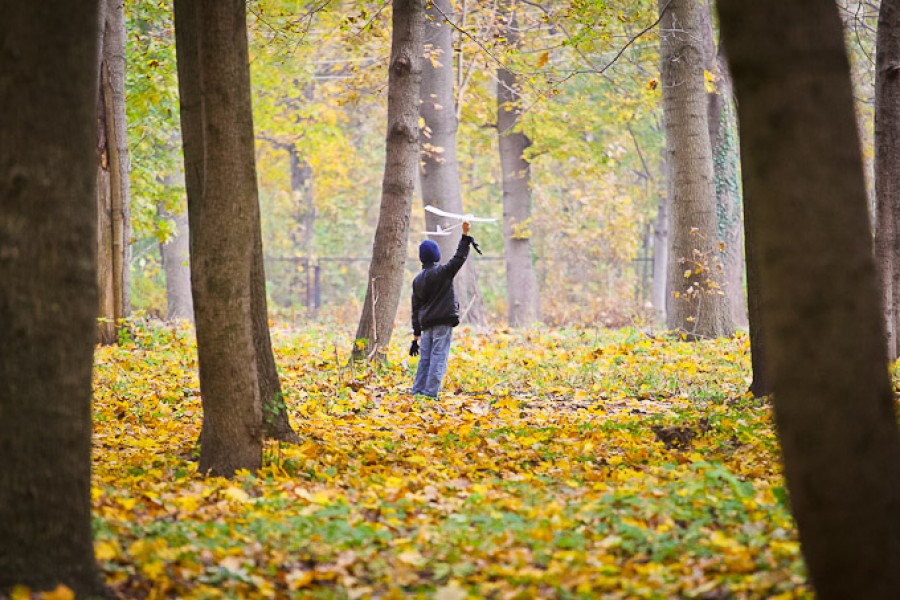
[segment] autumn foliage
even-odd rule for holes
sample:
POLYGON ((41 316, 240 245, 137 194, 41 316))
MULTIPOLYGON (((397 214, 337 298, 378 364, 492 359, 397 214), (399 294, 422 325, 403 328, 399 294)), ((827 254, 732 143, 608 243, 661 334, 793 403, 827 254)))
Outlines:
POLYGON ((109 587, 121 598, 430 597, 440 598, 717 597, 808 597, 794 524, 787 508, 768 403, 743 396, 749 375, 749 349, 745 336, 692 344, 630 330, 558 330, 524 333, 458 331, 443 398, 437 403, 404 395, 412 375, 397 344, 388 364, 375 369, 346 366, 347 339, 328 330, 275 331, 276 352, 291 418, 303 441, 299 446, 268 444, 262 471, 228 480, 201 476, 196 461, 201 418, 193 331, 135 324, 122 346, 99 348, 95 364, 93 509, 97 556, 109 587))

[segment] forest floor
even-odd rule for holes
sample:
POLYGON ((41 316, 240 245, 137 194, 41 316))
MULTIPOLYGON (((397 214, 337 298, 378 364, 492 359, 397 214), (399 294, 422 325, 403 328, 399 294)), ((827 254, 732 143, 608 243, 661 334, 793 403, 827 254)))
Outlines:
POLYGON ((397 340, 387 367, 347 367, 350 338, 324 330, 275 331, 274 341, 291 420, 304 441, 298 446, 267 442, 263 470, 229 480, 199 476, 196 460, 201 414, 192 331, 137 325, 123 346, 98 349, 95 370, 93 506, 97 556, 108 585, 121 598, 376 598, 433 597, 437 599, 496 598, 694 597, 707 598, 809 597, 794 524, 788 510, 768 403, 748 398, 749 348, 746 336, 692 344, 630 330, 558 330, 478 333, 457 329, 443 398, 437 402, 408 397, 414 363, 403 363, 406 338, 397 340))

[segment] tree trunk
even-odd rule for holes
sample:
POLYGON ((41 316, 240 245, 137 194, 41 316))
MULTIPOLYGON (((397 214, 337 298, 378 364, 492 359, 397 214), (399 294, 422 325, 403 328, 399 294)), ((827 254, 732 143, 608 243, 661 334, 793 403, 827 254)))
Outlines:
POLYGON ((262 407, 262 425, 263 433, 266 438, 292 443, 297 443, 301 440, 291 427, 283 395, 271 342, 268 320, 263 245, 260 224, 257 218, 254 235, 253 261, 251 279, 251 307, 253 323, 253 335, 259 391, 262 407))
POLYGON ((386 160, 379 217, 373 244, 372 261, 368 272, 367 290, 353 351, 353 359, 383 357, 391 338, 402 288, 407 252, 411 206, 418 169, 418 107, 421 78, 421 57, 423 45, 424 0, 397 0, 393 6, 393 27, 388 90, 388 123, 386 139, 386 160))
MULTIPOLYGON (((498 133, 502 175, 504 231, 509 325, 513 327, 530 326, 540 320, 539 291, 531 254, 531 209, 530 164, 523 155, 531 143, 526 134, 517 129, 521 113, 520 84, 516 75, 503 67, 497 70, 498 133)), ((508 1, 504 1, 500 8, 501 27, 508 45, 513 48, 519 45, 521 36, 515 11, 508 1)))
POLYGON ((900 221, 900 3, 896 0, 883 0, 880 7, 876 43, 875 120, 875 181, 877 216, 875 247, 881 284, 886 328, 888 359, 895 360, 900 352, 900 322, 900 238, 897 234, 896 223, 900 221))
MULTIPOLYGON (((291 197, 295 227, 291 228, 290 237, 295 253, 307 256, 306 269, 313 269, 315 252, 314 241, 314 230, 316 215, 313 193, 313 168, 306 159, 301 157, 294 144, 286 146, 289 156, 291 188, 291 197)), ((310 273, 293 269, 291 275, 290 287, 292 291, 301 288, 305 289, 304 301, 308 316, 312 317, 316 310, 313 291, 310 285, 310 273)))
MULTIPOLYGON (((667 287, 668 226, 668 197, 660 193, 657 216, 653 229, 653 272, 652 303, 656 318, 660 323, 664 323, 666 319, 667 287)), ((662 162, 665 170, 665 161, 662 162)))
POLYGON ((116 321, 128 316, 130 304, 129 282, 130 244, 130 193, 125 106, 125 29, 124 6, 120 0, 102 0, 101 7, 99 90, 97 97, 97 139, 99 156, 97 178, 98 228, 99 341, 104 344, 116 343, 118 337, 116 321))
MULTIPOLYGON (((763 321, 764 315, 761 309, 761 301, 762 287, 760 280, 760 253, 756 240, 756 233, 759 229, 756 205, 746 195, 743 199, 745 231, 744 241, 745 247, 747 282, 747 296, 749 335, 751 352, 751 359, 752 379, 749 391, 755 399, 770 395, 772 391, 772 385, 766 358, 766 346, 763 334, 763 321)), ((747 161, 742 158, 742 163, 747 161)))
POLYGON ((820 598, 895 598, 900 584, 900 443, 885 352, 883 323, 873 256, 862 160, 856 131, 852 91, 842 29, 834 2, 804 2, 719 0, 720 22, 737 92, 745 193, 755 217, 750 223, 759 260, 764 334, 773 382, 774 413, 783 452, 786 479, 812 584, 820 598))
POLYGON ((194 321, 194 310, 191 292, 189 256, 189 236, 188 216, 185 209, 173 214, 161 209, 161 215, 172 220, 175 227, 175 233, 170 239, 160 245, 160 249, 166 282, 167 304, 167 317, 169 321, 182 320, 194 321))
POLYGON ((739 166, 739 147, 737 137, 737 123, 734 109, 732 84, 725 57, 719 48, 708 67, 715 77, 715 90, 708 94, 708 123, 714 169, 717 216, 717 229, 718 239, 722 244, 723 287, 727 297, 733 324, 747 324, 747 310, 744 286, 744 253, 741 188, 739 166))
POLYGON ((316 216, 313 193, 313 173, 312 166, 299 155, 295 146, 288 146, 290 164, 291 192, 292 204, 296 226, 291 232, 291 240, 295 248, 310 258, 313 253, 313 235, 316 216))
MULTIPOLYGON (((423 60, 420 114, 427 130, 422 145, 422 169, 420 173, 421 189, 423 205, 432 205, 450 212, 463 213, 456 147, 456 136, 458 124, 455 108, 452 30, 443 15, 449 15, 452 11, 450 0, 433 0, 426 14, 425 47, 432 60, 423 60)), ((486 325, 486 317, 473 261, 467 261, 454 279, 455 292, 459 302, 462 321, 478 325, 486 325)), ((461 230, 456 228, 451 236, 436 236, 443 257, 448 258, 454 254, 461 236, 461 230)), ((427 211, 424 218, 429 232, 439 225, 444 228, 455 224, 427 211)))
POLYGON ((667 306, 667 321, 669 329, 678 330, 690 338, 723 336, 732 333, 733 326, 726 296, 723 291, 722 262, 718 242, 715 183, 707 118, 702 31, 704 6, 692 0, 660 0, 661 73, 669 182, 669 230, 670 240, 669 263, 669 290, 672 295, 667 306))
POLYGON ((97 270, 96 119, 98 36, 98 3, 5 2, 0 12, 0 282, 0 457, 0 596, 19 583, 37 590, 50 590, 62 583, 84 598, 102 593, 91 539, 91 375, 98 309, 97 270))
POLYGON ((254 337, 253 279, 259 227, 259 222, 245 10, 244 0, 175 0, 176 46, 189 218, 191 226, 190 246, 192 287, 195 312, 203 417, 199 471, 229 477, 238 469, 258 470, 262 459, 262 416, 254 337))

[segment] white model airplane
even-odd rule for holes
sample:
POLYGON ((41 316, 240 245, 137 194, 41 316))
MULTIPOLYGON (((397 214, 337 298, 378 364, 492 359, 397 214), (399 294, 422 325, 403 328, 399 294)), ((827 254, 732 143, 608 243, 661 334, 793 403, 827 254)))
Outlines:
POLYGON ((443 229, 440 225, 436 225, 436 231, 426 231, 420 233, 433 236, 451 236, 451 230, 461 226, 461 223, 445 229, 443 229))
POLYGON ((497 218, 491 218, 477 217, 470 213, 468 214, 461 214, 453 213, 442 210, 430 205, 425 205, 425 210, 434 214, 448 218, 455 219, 460 221, 475 222, 496 222, 497 218))

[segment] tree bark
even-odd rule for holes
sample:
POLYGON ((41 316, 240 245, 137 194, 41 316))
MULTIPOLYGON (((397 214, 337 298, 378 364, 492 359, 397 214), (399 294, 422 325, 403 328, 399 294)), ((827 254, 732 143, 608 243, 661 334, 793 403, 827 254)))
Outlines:
MULTIPOLYGON (((497 90, 499 150, 501 161, 503 200, 503 212, 509 325, 513 327, 530 326, 540 320, 539 290, 533 265, 530 228, 531 218, 530 164, 523 154, 531 144, 525 133, 518 129, 521 112, 520 82, 515 74, 504 68, 497 70, 497 90)), ((513 49, 520 44, 521 36, 515 10, 507 0, 500 5, 501 28, 508 45, 513 49)))
POLYGON ((792 506, 812 584, 820 598, 895 598, 900 585, 900 442, 883 340, 884 330, 873 256, 862 162, 856 129, 848 62, 837 8, 832 2, 804 2, 719 0, 720 22, 738 97, 745 195, 756 216, 750 223, 759 260, 766 358, 773 378, 774 408, 792 506))
POLYGON ((238 469, 257 470, 262 461, 262 415, 254 336, 254 273, 259 227, 259 213, 251 103, 245 8, 243 0, 176 0, 175 7, 176 46, 189 217, 192 289, 194 299, 203 417, 199 471, 229 477, 238 469))
POLYGON ((747 324, 747 308, 743 282, 744 278, 744 251, 742 209, 742 195, 739 168, 739 148, 731 78, 722 49, 715 46, 710 2, 706 11, 708 23, 703 27, 709 44, 706 69, 715 77, 715 89, 708 93, 708 124, 714 170, 718 239, 723 245, 721 260, 723 269, 723 285, 731 313, 732 323, 747 324))
MULTIPOLYGON (((458 122, 455 103, 452 37, 452 30, 444 16, 452 13, 450 0, 433 0, 426 11, 425 48, 431 59, 423 60, 420 114, 427 130, 422 145, 420 181, 423 205, 432 205, 450 212, 463 213, 456 145, 458 122)), ((454 279, 455 292, 459 302, 462 321, 484 326, 487 322, 473 261, 467 261, 454 279)), ((443 257, 450 258, 457 248, 462 232, 457 227, 451 236, 436 236, 443 257)), ((426 228, 433 232, 438 224, 445 229, 454 224, 430 212, 425 212, 426 228)))
POLYGON ((692 0, 660 0, 661 76, 666 135, 666 147, 669 178, 669 290, 672 295, 667 306, 667 327, 681 332, 691 338, 711 338, 729 335, 733 329, 727 298, 723 291, 723 270, 718 242, 715 183, 709 134, 704 77, 704 61, 702 23, 704 6, 692 0))
POLYGON ((262 428, 264 437, 290 443, 297 443, 301 440, 291 427, 274 356, 269 329, 263 247, 260 224, 257 219, 255 234, 251 280, 251 305, 253 324, 253 335, 259 391, 262 407, 262 428))
MULTIPOLYGON (((749 391, 755 399, 772 394, 772 383, 766 356, 766 345, 763 333, 763 322, 764 314, 761 308, 762 284, 760 280, 760 256, 755 234, 759 229, 756 205, 746 195, 743 199, 745 231, 744 237, 747 280, 747 299, 752 378, 749 391)), ((742 158, 742 163, 747 161, 742 158)))
POLYGON ((117 321, 126 317, 130 311, 129 274, 130 252, 130 193, 125 106, 125 29, 124 4, 119 0, 101 0, 99 91, 97 98, 97 151, 99 156, 97 177, 98 233, 99 331, 99 341, 104 344, 112 344, 117 342, 117 321))
POLYGON ((373 244, 372 260, 368 273, 367 290, 353 350, 353 358, 383 358, 391 337, 402 288, 407 253, 410 214, 418 168, 418 106, 421 80, 424 16, 424 0, 397 0, 393 6, 393 27, 388 90, 388 122, 386 140, 386 160, 379 217, 373 244))
POLYGON ((91 526, 91 373, 98 312, 97 266, 96 107, 98 84, 98 3, 4 2, 0 11, 0 282, 0 457, 0 596, 19 583, 38 591, 66 585, 82 598, 102 594, 94 557, 91 526))
POLYGON ((896 0, 883 0, 880 6, 876 42, 875 109, 875 167, 876 227, 875 248, 881 284, 886 331, 886 343, 889 360, 895 360, 900 354, 900 322, 900 236, 897 231, 896 223, 900 222, 900 3, 896 0))

